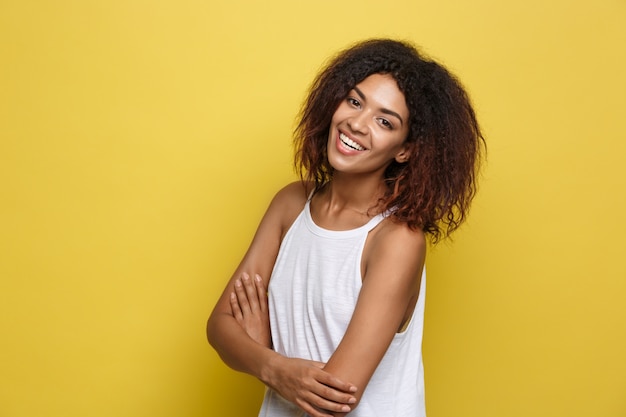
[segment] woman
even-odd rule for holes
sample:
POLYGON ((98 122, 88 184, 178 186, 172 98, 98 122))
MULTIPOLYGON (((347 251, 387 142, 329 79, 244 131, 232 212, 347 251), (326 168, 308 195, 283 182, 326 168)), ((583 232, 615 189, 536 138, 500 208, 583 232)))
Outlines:
POLYGON ((464 221, 476 188, 476 175, 484 142, 469 99, 460 84, 442 66, 420 55, 410 44, 384 39, 362 42, 340 53, 316 78, 305 102, 295 134, 297 168, 303 180, 286 186, 274 197, 243 260, 228 283, 209 320, 207 330, 209 341, 229 366, 259 378, 268 386, 260 416, 338 416, 425 416, 421 345, 425 289, 424 265, 427 237, 435 243, 452 232, 464 221))

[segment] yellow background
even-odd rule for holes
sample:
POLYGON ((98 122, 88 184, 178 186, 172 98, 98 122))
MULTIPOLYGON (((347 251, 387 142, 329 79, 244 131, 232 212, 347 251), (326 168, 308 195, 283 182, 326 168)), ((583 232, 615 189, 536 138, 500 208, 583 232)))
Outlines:
POLYGON ((470 220, 451 243, 431 249, 424 347, 428 417, 626 417, 626 116, 626 4, 625 0, 569 1, 336 1, 60 0, 50 1, 0 0, 0 417, 255 416, 263 387, 255 379, 226 369, 205 341, 204 323, 223 286, 244 251, 272 194, 292 178, 290 134, 304 91, 325 58, 353 41, 375 36, 409 38, 458 74, 471 94, 488 140, 489 156, 470 220))

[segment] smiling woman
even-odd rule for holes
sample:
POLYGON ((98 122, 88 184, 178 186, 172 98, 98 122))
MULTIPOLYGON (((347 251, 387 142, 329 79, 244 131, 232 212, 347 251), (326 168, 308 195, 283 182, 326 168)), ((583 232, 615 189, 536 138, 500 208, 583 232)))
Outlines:
POLYGON ((260 378, 268 387, 260 415, 273 417, 310 415, 316 417, 343 415, 349 412, 351 416, 425 416, 423 371, 421 353, 425 288, 426 238, 435 242, 455 230, 465 217, 476 188, 475 179, 484 143, 472 108, 462 87, 442 66, 421 56, 411 45, 391 40, 371 40, 356 45, 339 54, 314 82, 303 108, 296 134, 296 165, 303 179, 280 190, 273 199, 244 258, 227 285, 206 326, 209 341, 229 366, 260 378))
POLYGON ((403 93, 399 89, 393 77, 387 74, 373 74, 355 86, 346 99, 339 104, 332 118, 329 132, 328 155, 329 162, 337 172, 365 173, 374 170, 376 178, 381 176, 391 160, 403 163, 409 158, 405 143, 405 139, 408 133, 408 127, 402 120, 408 120, 409 113, 403 93))

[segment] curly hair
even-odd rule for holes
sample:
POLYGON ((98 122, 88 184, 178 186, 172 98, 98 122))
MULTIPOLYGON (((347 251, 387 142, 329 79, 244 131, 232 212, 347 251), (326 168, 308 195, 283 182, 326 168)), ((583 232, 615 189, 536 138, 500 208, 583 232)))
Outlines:
POLYGON ((337 54, 314 80, 300 112, 294 135, 296 169, 302 180, 314 182, 314 193, 320 190, 331 180, 333 171, 327 157, 327 143, 332 116, 339 105, 356 85, 372 74, 391 74, 404 95, 409 113, 409 132, 405 141, 411 153, 406 163, 391 162, 384 173, 385 192, 380 201, 382 209, 391 211, 393 220, 406 223, 412 229, 421 229, 435 244, 442 237, 447 237, 463 223, 477 189, 477 177, 485 143, 468 96, 458 80, 441 65, 423 55, 409 43, 387 39, 372 39, 357 44, 337 54))

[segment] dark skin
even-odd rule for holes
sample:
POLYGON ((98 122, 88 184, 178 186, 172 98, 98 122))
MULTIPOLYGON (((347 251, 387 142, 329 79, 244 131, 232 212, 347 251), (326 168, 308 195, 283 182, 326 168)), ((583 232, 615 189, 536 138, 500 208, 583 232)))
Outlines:
MULTIPOLYGON (((209 320, 207 331, 210 342, 229 366, 255 376, 313 417, 342 416, 356 407, 366 386, 397 331, 403 327, 412 313, 419 294, 419 279, 425 261, 426 247, 424 233, 387 218, 369 233, 363 252, 361 267, 362 285, 352 318, 341 342, 326 364, 299 358, 289 358, 271 350, 265 290, 284 235, 303 208, 312 188, 310 184, 295 183, 286 187, 276 195, 262 221, 250 247, 219 300, 209 320)), ((363 225, 379 212, 376 207, 384 189, 383 174, 390 161, 406 162, 408 155, 404 143, 408 130, 408 110, 403 96, 392 77, 375 73, 357 85, 358 90, 350 94, 334 113, 329 132, 328 149, 329 162, 334 169, 332 181, 311 199, 311 214, 316 224, 330 230, 347 230, 363 225)))

